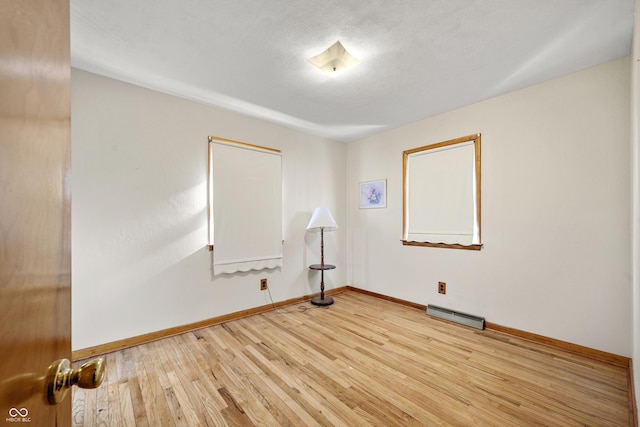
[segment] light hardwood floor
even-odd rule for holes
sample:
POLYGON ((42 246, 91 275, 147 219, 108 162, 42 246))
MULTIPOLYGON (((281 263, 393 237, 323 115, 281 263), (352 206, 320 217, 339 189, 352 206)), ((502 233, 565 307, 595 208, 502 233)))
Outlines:
POLYGON ((108 354, 106 378, 102 386, 94 390, 73 389, 73 426, 80 426, 318 426, 423 426, 440 425, 463 426, 477 425, 490 426, 626 426, 630 423, 626 368, 608 364, 494 331, 481 331, 430 318, 423 311, 359 293, 349 291, 334 296, 336 303, 328 308, 318 308, 306 303, 252 316, 108 354))

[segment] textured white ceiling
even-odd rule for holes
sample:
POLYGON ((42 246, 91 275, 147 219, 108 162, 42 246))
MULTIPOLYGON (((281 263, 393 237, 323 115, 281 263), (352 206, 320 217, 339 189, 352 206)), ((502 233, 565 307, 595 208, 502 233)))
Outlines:
POLYGON ((350 141, 630 54, 635 0, 272 0, 71 0, 71 43, 72 65, 78 68, 249 115, 336 140, 350 141), (358 67, 336 76, 328 76, 307 61, 339 39, 350 53, 363 62, 358 67))

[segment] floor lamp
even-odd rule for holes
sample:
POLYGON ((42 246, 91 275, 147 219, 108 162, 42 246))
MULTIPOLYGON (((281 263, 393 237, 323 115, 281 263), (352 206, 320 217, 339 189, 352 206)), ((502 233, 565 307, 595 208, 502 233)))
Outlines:
POLYGON ((318 207, 315 210, 307 227, 307 231, 320 231, 321 237, 321 263, 310 265, 310 270, 317 270, 321 271, 321 291, 320 296, 312 297, 311 303, 315 305, 324 306, 330 305, 334 302, 333 298, 324 294, 324 270, 336 269, 335 265, 325 264, 324 259, 324 243, 323 239, 324 235, 324 231, 334 231, 338 229, 338 227, 333 217, 327 208, 318 207))

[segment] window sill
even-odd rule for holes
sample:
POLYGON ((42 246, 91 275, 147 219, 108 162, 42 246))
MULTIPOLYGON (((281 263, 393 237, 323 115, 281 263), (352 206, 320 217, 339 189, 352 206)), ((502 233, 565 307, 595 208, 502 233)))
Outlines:
POLYGON ((473 244, 469 245, 455 244, 440 243, 424 242, 401 240, 402 244, 406 246, 415 246, 432 247, 453 249, 474 250, 478 251, 482 249, 483 244, 473 244))

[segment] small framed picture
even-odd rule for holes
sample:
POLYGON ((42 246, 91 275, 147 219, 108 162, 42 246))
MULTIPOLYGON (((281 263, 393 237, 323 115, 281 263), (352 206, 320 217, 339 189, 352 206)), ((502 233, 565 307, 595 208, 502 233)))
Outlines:
POLYGON ((380 180, 362 182, 360 184, 360 209, 381 208, 386 208, 387 203, 386 200, 386 179, 380 180))

